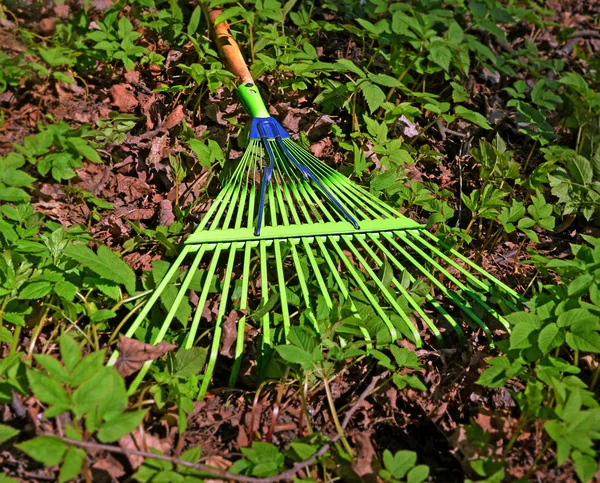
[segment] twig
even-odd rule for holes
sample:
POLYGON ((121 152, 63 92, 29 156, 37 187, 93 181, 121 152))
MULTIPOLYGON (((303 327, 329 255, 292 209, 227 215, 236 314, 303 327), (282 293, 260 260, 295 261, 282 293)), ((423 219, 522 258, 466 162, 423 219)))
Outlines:
MULTIPOLYGON (((332 445, 340 440, 340 434, 335 434, 331 439, 309 458, 296 464, 290 469, 278 475, 262 478, 234 474, 199 463, 195 463, 164 455, 133 449, 128 449, 115 446, 88 441, 80 441, 63 437, 59 438, 64 442, 84 449, 98 451, 98 450, 127 455, 133 455, 165 461, 209 474, 224 479, 247 483, 274 483, 291 479, 300 471, 312 465, 322 456, 328 452, 332 445)), ((345 429, 358 409, 375 388, 379 380, 387 376, 388 371, 374 377, 371 382, 358 398, 354 405, 349 409, 345 416, 341 428, 345 429)))

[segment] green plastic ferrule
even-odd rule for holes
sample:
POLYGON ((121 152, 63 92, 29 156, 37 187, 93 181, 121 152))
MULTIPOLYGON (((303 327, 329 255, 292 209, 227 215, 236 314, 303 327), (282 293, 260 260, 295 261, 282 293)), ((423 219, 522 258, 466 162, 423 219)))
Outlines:
POLYGON ((271 116, 265 105, 256 85, 252 83, 246 83, 241 85, 237 89, 237 95, 246 111, 252 118, 267 118, 271 116))

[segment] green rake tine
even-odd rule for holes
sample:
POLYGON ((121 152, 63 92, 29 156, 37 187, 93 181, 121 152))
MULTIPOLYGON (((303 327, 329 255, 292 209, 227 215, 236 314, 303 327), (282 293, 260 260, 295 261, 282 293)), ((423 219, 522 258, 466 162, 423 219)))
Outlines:
MULTIPOLYGON (((308 240, 303 237, 302 242, 314 272, 317 282, 329 308, 333 308, 333 304, 318 265, 315 259, 308 240)), ((294 205, 293 198, 287 183, 282 182, 283 192, 288 203, 289 208, 295 223, 300 225, 300 218, 294 205)), ((305 301, 308 308, 312 308, 308 295, 308 291, 305 280, 302 286, 305 297, 305 301)), ((285 163, 281 163, 282 173, 281 171, 282 181, 285 175, 291 176, 285 163)), ((300 197, 295 184, 295 180, 292 179, 292 191, 295 197, 300 197)), ((293 243, 294 262, 299 265, 298 254, 293 243)), ((316 331, 320 330, 315 318, 314 322, 316 331)), ((301 277, 304 281, 303 273, 301 277)), ((301 270, 298 271, 300 276, 301 270)), ((277 168, 280 168, 279 163, 277 168)))
MULTIPOLYGON (((224 282, 217 318, 214 329, 213 339, 210 351, 210 355, 199 392, 198 399, 202 400, 207 390, 211 380, 219 351, 221 340, 222 328, 222 324, 228 302, 229 290, 231 283, 231 278, 236 252, 236 244, 232 243, 230 248, 226 271, 225 273, 224 282)), ((197 307, 197 311, 202 312, 201 307, 197 307)))
MULTIPOLYGON (((353 277, 355 282, 369 301, 375 310, 382 319, 387 328, 393 341, 399 338, 395 327, 387 315, 377 301, 373 295, 368 289, 362 280, 356 269, 348 258, 343 252, 341 248, 331 235, 330 237, 328 237, 339 257, 353 277)), ((420 337, 414 341, 417 346, 420 347, 420 337)))
MULTIPOLYGON (((290 321, 289 308, 287 298, 287 291, 283 271, 283 262, 281 254, 281 241, 275 240, 273 243, 273 248, 275 256, 275 261, 278 284, 284 327, 285 339, 287 343, 287 339, 290 327, 290 321)), ((270 206, 270 211, 272 226, 277 226, 277 218, 274 194, 273 183, 270 183, 268 189, 269 202, 270 206)))
MULTIPOLYGON (((296 246, 296 243, 290 240, 290 249, 298 277, 305 304, 316 331, 319 332, 319 328, 316 318, 313 313, 305 277, 301 266, 296 246)), ((290 203, 289 195, 289 191, 287 188, 287 184, 284 183, 283 173, 281 172, 280 159, 276 158, 275 175, 281 184, 281 189, 276 190, 277 199, 280 207, 280 211, 286 212, 285 203, 283 199, 285 197, 288 202, 291 213, 295 220, 298 220, 298 216, 292 203, 290 203)), ((283 215, 283 221, 284 225, 289 226, 289 222, 287 216, 283 215)))
MULTIPOLYGON (((370 276, 373 281, 379 288, 382 292, 385 298, 398 314, 401 318, 412 337, 409 336, 409 339, 417 341, 417 346, 421 347, 422 344, 420 336, 418 332, 410 320, 397 303, 390 291, 389 288, 384 285, 364 258, 350 241, 353 238, 357 239, 362 237, 360 236, 352 237, 345 235, 341 237, 346 243, 346 245, 352 253, 359 261, 363 267, 370 276)), ((407 332, 402 331, 406 336, 407 332)), ((435 335, 438 336, 439 332, 435 335)))
MULTIPOLYGON (((339 275, 338 270, 330 256, 328 251, 321 237, 315 237, 323 255, 327 262, 333 276, 346 299, 350 298, 352 313, 358 313, 355 303, 350 297, 348 288, 339 275)), ((320 207, 324 216, 333 221, 333 217, 328 211, 314 191, 309 183, 296 177, 299 190, 303 193, 306 200, 311 200, 320 207)), ((337 253, 342 253, 342 261, 347 267, 350 266, 349 271, 363 292, 366 288, 355 271, 351 263, 345 256, 337 243, 336 237, 328 236, 327 239, 332 245, 337 253)), ((372 347, 372 340, 367 330, 363 327, 359 328, 364 335, 368 349, 372 347)), ((306 218, 309 224, 313 224, 312 220, 305 206, 304 199, 300 197, 300 204, 305 213, 306 218)), ((394 326, 384 313, 382 318, 388 327, 394 326)), ((365 294, 370 300, 374 300, 371 294, 369 293, 365 294)), ((391 334, 396 333, 394 328, 391 334)), ((379 306, 382 314, 383 312, 379 306)))
MULTIPOLYGON (((229 386, 233 386, 237 379, 241 365, 244 345, 245 327, 247 315, 243 315, 241 319, 238 322, 238 327, 235 350, 233 363, 229 381, 229 386)), ((251 247, 249 243, 244 243, 244 259, 242 281, 242 296, 240 302, 240 311, 248 310, 248 293, 251 251, 251 247)), ((238 244, 240 247, 242 244, 238 244)))
POLYGON ((401 246, 393 238, 394 235, 390 233, 384 233, 383 236, 387 238, 391 245, 397 250, 407 259, 426 277, 447 297, 451 299, 463 312, 468 315, 469 319, 473 321, 475 325, 469 324, 474 328, 481 328, 491 341, 491 347, 494 346, 491 333, 486 325, 469 307, 465 305, 457 295, 446 287, 429 271, 401 246))
MULTIPOLYGON (((234 357, 234 361, 231 372, 229 381, 229 385, 233 386, 237 379, 241 365, 244 345, 245 328, 247 315, 244 314, 238 322, 238 327, 234 357)), ((247 226, 251 229, 253 218, 256 194, 254 182, 250 183, 250 174, 255 172, 257 161, 262 154, 262 149, 258 146, 253 151, 252 165, 250 170, 247 171, 246 182, 246 194, 248 194, 248 209, 247 226), (251 186, 248 193, 248 186, 251 186)), ((251 243, 238 244, 244 247, 244 256, 242 282, 242 293, 240 301, 240 311, 248 311, 248 299, 250 270, 251 250, 251 243)))
MULTIPOLYGON (((460 326, 434 297, 428 292, 426 299, 449 323, 454 329, 456 331, 460 341, 463 345, 466 343, 463 330, 460 326)), ((401 271, 407 274, 411 283, 415 283, 416 279, 402 264, 379 239, 375 234, 369 234, 369 236, 384 253, 389 260, 401 271)), ((404 288, 405 295, 418 313, 422 318, 423 316, 427 322, 427 317, 423 311, 407 292, 404 288)))
MULTIPOLYGON (((206 392, 211 381, 219 352, 219 348, 221 343, 222 327, 223 321, 228 303, 229 293, 237 248, 238 243, 231 243, 230 246, 228 259, 226 268, 217 318, 214 329, 212 342, 207 365, 199 392, 198 398, 203 399, 206 392)), ((237 214, 234 226, 239 229, 242 224, 242 217, 246 199, 246 190, 242 191, 241 183, 239 183, 231 200, 230 204, 238 206, 237 214), (238 203, 238 196, 240 199, 238 203)), ((224 222, 224 227, 229 227, 234 210, 230 210, 228 213, 224 222)), ((197 311, 202 312, 202 307, 198 304, 197 311)), ((216 249, 214 258, 218 258, 219 254, 216 249)), ((212 280, 207 280, 206 283, 210 284, 212 280)), ((246 182, 248 179, 248 170, 246 176, 246 182)))
MULTIPOLYGON (((294 175, 295 182, 293 180, 294 191, 297 195, 298 202, 305 216, 308 224, 314 224, 310 215, 306 207, 305 201, 314 200, 322 209, 324 214, 328 215, 330 219, 333 219, 324 206, 320 203, 320 199, 316 195, 308 183, 294 175), (304 196, 299 195, 301 190, 304 196), (313 195, 311 199, 311 194, 313 195)), ((350 297, 348 289, 339 275, 338 270, 329 253, 323 241, 322 237, 315 237, 315 240, 321 250, 321 252, 326 261, 333 276, 345 299, 350 299, 352 313, 358 313, 355 303, 350 297)), ((372 347, 370 334, 363 326, 360 329, 370 349, 372 347)), ((337 243, 333 237, 327 237, 334 247, 337 243)))
MULTIPOLYGON (((192 246, 185 246, 177 258, 174 264, 170 268, 163 278, 130 327, 124 336, 131 338, 135 333, 154 305, 162 294, 167 285, 168 285, 178 272, 181 264, 187 256, 192 250, 192 246)), ((111 355, 108 364, 113 366, 119 355, 119 351, 115 350, 111 355)))
MULTIPOLYGON (((260 267, 261 289, 261 300, 264 307, 267 304, 269 296, 268 286, 268 282, 266 240, 260 240, 259 243, 260 267)), ((269 320, 269 313, 267 312, 261 317, 262 332, 262 344, 261 351, 263 362, 267 360, 271 352, 272 344, 271 334, 269 320)), ((266 364, 263 363, 260 378, 262 381, 266 370, 266 364)))
MULTIPOLYGON (((414 300, 394 275, 391 280, 391 281, 398 290, 413 308, 425 322, 435 336, 439 344, 443 346, 441 334, 436 326, 414 300)), ((383 261, 368 244, 362 237, 356 237, 358 241, 361 245, 379 266, 383 266, 383 261)), ((369 238, 380 248, 384 248, 377 238, 370 233, 369 238)), ((387 255, 389 259, 393 259, 395 265, 401 265, 401 263, 392 256, 387 255)))
POLYGON ((436 268, 450 280, 454 283, 477 303, 488 311, 492 315, 496 318, 508 329, 511 327, 501 314, 498 313, 483 300, 478 295, 457 279, 432 258, 411 241, 405 233, 396 232, 397 236, 410 246, 426 260, 436 268))
MULTIPOLYGON (((453 256, 455 256, 471 267, 473 269, 492 282, 500 287, 506 292, 517 299, 522 303, 526 303, 526 299, 519 294, 513 289, 476 264, 459 252, 449 246, 444 242, 440 240, 434 235, 426 231, 423 232, 436 243, 438 243, 443 247, 451 252, 453 256)), ((515 306, 513 310, 517 311, 518 310, 515 306)))

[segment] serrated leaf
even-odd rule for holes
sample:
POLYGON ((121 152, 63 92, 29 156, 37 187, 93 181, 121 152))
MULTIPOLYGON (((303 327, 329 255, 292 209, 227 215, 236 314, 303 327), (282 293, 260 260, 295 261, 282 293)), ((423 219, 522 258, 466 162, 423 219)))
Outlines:
POLYGON ((569 332, 566 335, 566 342, 572 349, 593 353, 600 353, 600 333, 590 330, 589 331, 569 332))
POLYGON ((70 447, 67 451, 64 458, 59 475, 59 483, 63 483, 71 480, 77 477, 81 471, 84 460, 86 456, 86 453, 83 449, 75 447, 70 447))
POLYGON ((39 300, 45 297, 52 290, 52 286, 50 282, 46 281, 36 281, 28 284, 19 292, 18 298, 22 300, 39 300))
POLYGON ((545 327, 541 330, 538 336, 538 346, 542 353, 546 354, 555 348, 561 346, 565 339, 564 333, 555 323, 551 323, 545 327))
POLYGON ((0 444, 1 444, 7 441, 18 434, 19 434, 19 430, 7 425, 3 424, 0 423, 0 444))
POLYGON ((121 416, 113 419, 103 424, 97 434, 98 439, 102 442, 107 443, 117 441, 118 439, 134 430, 142 421, 147 411, 145 410, 141 410, 125 413, 121 416))
POLYGON ((39 436, 35 438, 16 445, 15 446, 35 460, 47 466, 53 466, 59 464, 68 448, 66 443, 56 437, 50 436, 39 436))
POLYGON ((21 202, 29 200, 30 196, 23 190, 19 188, 11 187, 0 187, 0 201, 16 202, 21 202))
POLYGON ((31 388, 35 396, 42 402, 55 405, 68 405, 71 401, 68 395, 65 391, 60 382, 53 377, 36 370, 27 370, 27 376, 31 388))
POLYGON ((74 369, 77 364, 81 359, 81 350, 78 343, 69 335, 65 333, 59 339, 59 345, 61 357, 66 368, 70 373, 74 369))
POLYGON ((354 62, 348 59, 338 59, 335 64, 339 71, 347 71, 352 72, 356 74, 363 79, 366 78, 366 74, 358 67, 354 63, 354 62))
POLYGON ((429 50, 429 54, 428 58, 441 67, 446 71, 450 70, 449 69, 452 53, 449 47, 440 42, 435 42, 430 45, 429 50))
POLYGON ((207 353, 207 348, 193 347, 192 348, 179 350, 173 357, 170 353, 169 356, 169 360, 171 364, 170 374, 174 377, 180 377, 184 378, 196 375, 202 370, 206 361, 207 353))
POLYGON ((363 94, 369 108, 370 113, 372 113, 380 107, 385 101, 385 93, 376 85, 368 81, 360 83, 359 87, 363 94))
POLYGON ((467 120, 472 122, 482 128, 487 129, 492 129, 484 116, 479 113, 473 111, 466 108, 462 106, 456 106, 455 110, 455 114, 459 117, 467 120))
POLYGON ((98 248, 97 256, 89 247, 82 245, 70 245, 64 251, 66 255, 81 263, 87 268, 106 279, 124 285, 129 294, 133 294, 135 290, 136 277, 132 269, 116 254, 107 247, 103 245, 98 248))

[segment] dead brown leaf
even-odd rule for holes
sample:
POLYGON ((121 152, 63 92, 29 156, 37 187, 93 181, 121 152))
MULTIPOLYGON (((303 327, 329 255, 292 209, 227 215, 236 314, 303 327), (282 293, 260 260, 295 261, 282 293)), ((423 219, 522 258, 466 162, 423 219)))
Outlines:
MULTIPOLYGON (((162 439, 148 433, 143 433, 137 430, 123 437, 119 441, 119 446, 124 449, 148 451, 152 448, 160 451, 164 453, 171 449, 171 443, 167 438, 162 439)), ((127 454, 127 457, 133 469, 137 469, 144 462, 144 458, 145 457, 133 454, 127 454)))
POLYGON ((376 453, 370 439, 370 432, 356 432, 353 437, 356 447, 356 458, 352 465, 352 467, 356 474, 361 477, 361 481, 367 482, 376 481, 375 472, 373 468, 373 463, 376 457, 376 453))
POLYGON ((223 340, 220 352, 221 355, 231 358, 233 357, 232 348, 237 339, 237 321, 247 313, 248 311, 232 310, 227 317, 223 325, 223 340))
POLYGON ((139 371, 146 361, 155 360, 163 356, 168 352, 178 347, 163 341, 156 346, 144 343, 137 340, 121 336, 117 345, 119 352, 119 357, 116 362, 115 367, 120 374, 125 377, 139 371))
POLYGON ((164 226, 170 226, 175 221, 175 217, 173 211, 172 202, 168 200, 164 199, 159 202, 158 214, 159 222, 158 220, 159 225, 164 226))
POLYGON ((185 117, 183 110, 183 105, 178 105, 167 117, 160 127, 163 129, 170 129, 180 124, 185 117))
POLYGON ((135 96, 129 90, 130 84, 116 84, 111 87, 110 92, 111 97, 113 101, 113 105, 118 108, 120 112, 131 112, 139 103, 135 96))
POLYGON ((128 204, 136 200, 152 193, 152 188, 145 182, 138 178, 130 176, 125 176, 121 174, 117 174, 117 191, 125 195, 124 199, 128 204))

